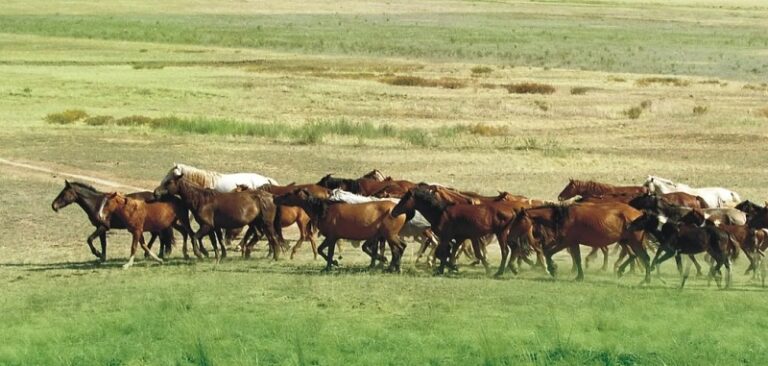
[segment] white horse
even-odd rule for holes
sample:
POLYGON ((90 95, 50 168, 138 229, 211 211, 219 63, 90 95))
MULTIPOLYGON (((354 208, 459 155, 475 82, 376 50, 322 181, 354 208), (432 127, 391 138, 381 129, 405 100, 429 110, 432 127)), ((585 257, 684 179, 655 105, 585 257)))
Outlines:
POLYGON ((701 197, 707 204, 711 208, 733 207, 742 201, 737 193, 727 189, 719 187, 693 188, 685 184, 679 183, 675 183, 670 180, 664 178, 653 176, 648 176, 644 186, 648 188, 651 193, 662 194, 677 192, 682 192, 701 197))
MULTIPOLYGON (((430 229, 431 225, 425 217, 417 211, 415 211, 413 218, 406 222, 398 235, 403 239, 407 237, 412 238, 421 244, 417 257, 416 262, 417 263, 431 243, 436 245, 439 241, 430 229)), ((334 201, 354 204, 385 200, 397 203, 401 200, 395 198, 378 198, 358 195, 341 189, 334 189, 329 197, 329 201, 334 201)), ((352 245, 356 247, 360 245, 358 243, 352 245)))
POLYGON ((162 186, 169 180, 178 177, 183 176, 187 179, 192 181, 203 187, 213 189, 219 192, 231 192, 239 185, 244 185, 249 187, 255 189, 266 184, 278 185, 277 180, 254 173, 244 173, 224 174, 197 168, 188 165, 175 163, 163 179, 160 185, 162 186))

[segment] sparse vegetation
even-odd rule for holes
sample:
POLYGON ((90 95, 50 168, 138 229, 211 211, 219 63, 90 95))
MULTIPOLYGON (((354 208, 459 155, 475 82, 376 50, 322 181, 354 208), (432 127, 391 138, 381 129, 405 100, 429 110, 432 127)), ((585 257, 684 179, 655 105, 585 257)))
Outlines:
POLYGON ((114 120, 114 124, 121 126, 131 126, 148 125, 152 123, 153 119, 149 117, 141 115, 133 115, 114 120))
POLYGON ((591 87, 575 87, 571 88, 570 93, 573 95, 583 95, 587 94, 587 92, 598 90, 597 88, 591 87))
POLYGON ((544 112, 547 112, 549 109, 550 108, 548 103, 544 101, 539 100, 535 100, 534 103, 535 106, 540 110, 544 112))
POLYGON ((45 116, 44 120, 49 123, 54 124, 71 124, 75 122, 85 118, 88 116, 86 112, 82 110, 76 109, 72 109, 70 110, 66 110, 62 112, 58 113, 51 113, 45 116))
POLYGON ((531 82, 525 82, 523 83, 511 84, 503 85, 510 93, 521 94, 553 94, 556 90, 553 86, 546 84, 531 82))
POLYGON ((755 115, 759 117, 768 118, 768 107, 763 107, 765 108, 759 108, 755 111, 755 115))
POLYGON ((764 83, 760 84, 745 84, 742 89, 756 91, 760 92, 764 92, 768 91, 768 84, 764 83))
POLYGON ((399 86, 431 87, 437 87, 449 89, 457 89, 464 88, 467 84, 463 81, 458 79, 445 77, 437 79, 428 79, 416 76, 395 76, 391 77, 387 77, 379 79, 380 82, 392 85, 399 86))
POLYGON ((644 109, 645 110, 650 109, 652 105, 652 101, 650 100, 643 100, 640 104, 640 108, 644 109))

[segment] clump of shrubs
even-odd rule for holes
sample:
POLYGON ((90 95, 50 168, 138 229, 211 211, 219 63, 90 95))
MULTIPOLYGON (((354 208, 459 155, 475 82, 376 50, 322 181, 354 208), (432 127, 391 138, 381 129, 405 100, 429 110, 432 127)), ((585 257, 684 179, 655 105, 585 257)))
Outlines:
POLYGON ((642 113, 643 109, 639 106, 635 106, 625 110, 622 113, 627 117, 631 119, 638 119, 642 113))
POLYGON ((111 124, 115 123, 114 122, 114 117, 105 115, 102 115, 98 116, 93 116, 86 118, 83 122, 88 125, 93 126, 101 126, 111 124))
POLYGON ((490 67, 486 66, 476 66, 471 69, 472 74, 475 76, 483 74, 488 74, 492 72, 494 70, 490 67))
POLYGON ((511 84, 503 85, 503 87, 507 89, 509 93, 520 94, 553 94, 556 90, 552 85, 532 82, 525 82, 523 83, 511 84))
POLYGON ((696 116, 700 116, 704 114, 708 111, 708 107, 706 106, 702 106, 698 105, 693 107, 693 114, 696 116))
POLYGON ((677 78, 669 77, 648 77, 646 78, 642 78, 635 81, 636 85, 641 86, 647 86, 655 83, 658 84, 673 85, 678 87, 687 86, 691 83, 689 81, 677 78))
POLYGON ((77 121, 88 117, 88 115, 85 111, 78 109, 72 109, 57 113, 51 113, 45 116, 44 119, 47 122, 53 124, 71 124, 77 121))

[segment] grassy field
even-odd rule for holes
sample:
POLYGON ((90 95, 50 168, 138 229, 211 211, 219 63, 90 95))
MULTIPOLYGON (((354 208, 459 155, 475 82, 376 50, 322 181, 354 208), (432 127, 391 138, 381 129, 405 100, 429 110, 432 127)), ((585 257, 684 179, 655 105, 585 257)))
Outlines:
MULTIPOLYGON (((665 4, 644 1, 566 2, 393 1, 317 2, 171 1, 122 3, 75 1, 50 6, 47 2, 11 0, 0 11, 0 157, 65 173, 92 176, 152 189, 175 161, 217 170, 258 172, 284 182, 314 182, 327 173, 354 178, 376 167, 395 178, 442 183, 490 194, 500 190, 553 200, 569 177, 639 185, 649 173, 699 186, 726 186, 759 203, 766 199, 768 122, 767 6, 758 1, 676 1, 665 4), (84 110, 91 118, 62 124, 45 122, 68 110, 84 110), (520 94, 513 92, 526 82, 555 88, 552 94, 520 94)), ((63 186, 63 178, 0 163, 0 282, 4 283, 0 306, 0 364, 198 364, 659 364, 765 364, 767 351, 762 337, 768 325, 761 313, 766 289, 742 275, 746 261, 737 260, 733 290, 719 291, 704 279, 692 280, 681 293, 672 264, 649 286, 639 286, 639 274, 620 279, 591 266, 583 283, 572 282, 566 255, 557 258, 562 270, 557 282, 533 268, 500 280, 488 279, 482 270, 464 265, 459 275, 435 279, 426 267, 413 264, 416 244, 409 244, 402 275, 363 271, 365 255, 346 245, 338 274, 321 275, 307 248, 296 261, 230 258, 219 264, 183 261, 178 253, 163 267, 142 261, 126 272, 120 268, 128 253, 129 235, 111 232, 108 263, 96 265, 84 242, 91 227, 77 206, 53 214, 49 204, 63 186)), ((494 247, 491 262, 500 260, 494 247)))

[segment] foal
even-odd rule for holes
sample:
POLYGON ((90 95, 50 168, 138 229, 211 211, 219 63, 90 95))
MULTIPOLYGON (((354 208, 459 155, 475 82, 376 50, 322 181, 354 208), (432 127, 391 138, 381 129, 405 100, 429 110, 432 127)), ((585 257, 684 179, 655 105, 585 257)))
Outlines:
MULTIPOLYGON (((126 228, 132 235, 131 255, 129 261, 122 267, 127 269, 133 265, 138 243, 140 244, 145 253, 161 264, 163 259, 158 258, 145 244, 142 232, 155 232, 170 231, 177 220, 181 221, 184 228, 187 232, 191 232, 188 213, 183 204, 175 199, 148 203, 142 200, 128 197, 120 193, 114 192, 106 195, 101 203, 98 215, 101 221, 107 223, 114 214, 125 223, 126 228)), ((187 252, 185 242, 184 249, 185 257, 187 252)))

